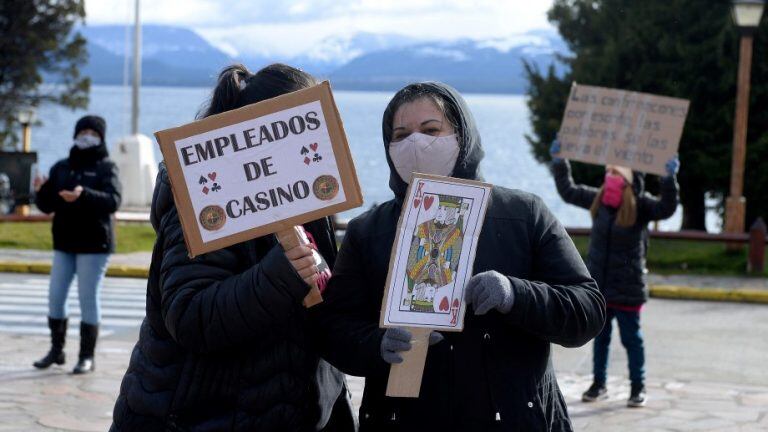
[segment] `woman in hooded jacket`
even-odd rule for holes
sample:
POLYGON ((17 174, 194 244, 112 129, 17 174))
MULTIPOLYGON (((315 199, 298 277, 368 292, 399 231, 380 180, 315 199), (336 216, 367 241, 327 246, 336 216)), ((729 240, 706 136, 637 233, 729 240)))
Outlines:
MULTIPOLYGON (((319 273, 313 253, 319 252, 332 270, 336 254, 334 229, 329 218, 323 218, 303 225, 313 247, 299 246, 284 251, 273 235, 263 236, 189 259, 165 166, 161 164, 152 202, 151 221, 157 234, 148 279, 146 315, 114 408, 112 431, 354 431, 354 421, 343 375, 318 357, 307 327, 307 309, 301 304, 314 281, 322 291, 328 275, 319 273)), ((201 116, 206 117, 312 86, 316 83, 311 75, 286 65, 272 64, 252 74, 242 65, 230 66, 222 71, 207 108, 201 116)))
POLYGON ((419 398, 411 399, 385 397, 385 391, 390 365, 403 361, 399 353, 410 349, 410 333, 403 328, 380 329, 378 325, 383 295, 396 228, 412 171, 475 180, 481 179, 479 165, 483 157, 480 136, 464 99, 452 88, 442 83, 426 82, 406 86, 395 95, 384 112, 382 128, 385 154, 390 170, 389 184, 395 197, 350 221, 323 304, 311 311, 322 333, 319 337, 325 358, 344 372, 366 378, 360 414, 360 431, 475 431, 494 430, 517 431, 572 431, 570 419, 551 364, 551 343, 572 347, 584 345, 600 331, 604 321, 604 301, 567 233, 538 197, 521 191, 494 186, 477 247, 473 276, 467 285, 465 300, 469 306, 462 333, 432 333, 419 398))
POLYGON ((67 298, 74 276, 78 275, 78 294, 80 309, 80 347, 78 361, 73 370, 74 375, 92 372, 95 368, 94 354, 101 319, 100 290, 109 257, 115 246, 114 226, 112 216, 121 204, 121 188, 116 165, 110 160, 105 142, 106 122, 101 116, 88 115, 79 119, 75 126, 74 143, 67 158, 59 161, 51 168, 48 179, 36 178, 34 182, 36 193, 36 204, 43 213, 54 213, 52 228, 54 253, 50 279, 48 323, 51 335, 51 348, 45 356, 33 364, 37 369, 45 369, 54 364, 62 365, 65 361, 64 346, 68 323, 67 298))
POLYGON ((551 167, 559 194, 566 202, 589 210, 593 221, 590 237, 587 265, 605 298, 607 306, 605 327, 595 339, 593 349, 593 383, 582 396, 584 403, 608 398, 606 383, 609 348, 614 317, 618 325, 621 341, 627 352, 631 388, 627 406, 632 407, 643 407, 646 402, 644 367, 645 361, 643 340, 640 325, 640 312, 648 297, 646 258, 648 246, 648 222, 670 218, 678 206, 678 186, 675 178, 680 165, 677 155, 666 163, 667 175, 661 179, 661 198, 654 197, 644 191, 644 178, 626 167, 611 165, 607 166, 603 185, 599 189, 574 183, 568 161, 557 156, 560 152, 560 144, 556 139, 551 146, 552 163, 551 167))

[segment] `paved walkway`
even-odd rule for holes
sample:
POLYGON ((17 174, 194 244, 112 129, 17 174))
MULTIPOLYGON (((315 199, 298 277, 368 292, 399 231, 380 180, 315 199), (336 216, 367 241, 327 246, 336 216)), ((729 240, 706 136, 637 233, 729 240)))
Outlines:
MULTIPOLYGON (((47 338, 32 335, 20 336, 0 333, 0 431, 105 431, 109 427, 114 400, 119 390, 119 383, 127 364, 133 343, 119 338, 104 338, 97 349, 97 372, 86 376, 73 376, 68 373, 72 360, 64 367, 55 366, 45 371, 34 370, 30 363, 45 350, 47 338)), ((648 383, 650 400, 647 407, 640 409, 630 409, 625 406, 628 389, 621 377, 611 376, 609 383, 611 398, 605 402, 586 404, 579 401, 580 393, 589 385, 590 377, 560 372, 559 382, 565 395, 576 431, 729 431, 768 431, 768 386, 733 385, 718 383, 653 380, 648 383)), ((358 405, 363 387, 363 379, 352 377, 349 382, 358 405)), ((74 359, 77 353, 75 343, 67 345, 68 359, 74 359)))
MULTIPOLYGON (((646 338, 649 404, 640 410, 625 407, 629 389, 626 380, 626 356, 615 334, 610 357, 608 401, 591 404, 580 403, 580 395, 590 384, 591 355, 590 345, 572 350, 555 346, 554 361, 561 388, 566 398, 576 431, 768 431, 768 370, 766 363, 768 348, 768 306, 749 304, 662 300, 652 299, 643 311, 643 328, 646 338)), ((44 371, 33 370, 31 363, 44 354, 48 347, 43 314, 39 309, 44 299, 45 275, 0 274, 0 374, 0 431, 105 431, 110 423, 112 408, 138 332, 139 313, 144 291, 144 282, 139 279, 108 278, 105 287, 105 334, 97 348, 97 372, 86 376, 73 376, 68 373, 77 355, 77 335, 71 332, 66 348, 69 364, 44 371)), ((351 377, 350 384, 357 404, 360 400, 364 380, 351 377)), ((76 319, 76 307, 73 301, 72 318, 76 319)))

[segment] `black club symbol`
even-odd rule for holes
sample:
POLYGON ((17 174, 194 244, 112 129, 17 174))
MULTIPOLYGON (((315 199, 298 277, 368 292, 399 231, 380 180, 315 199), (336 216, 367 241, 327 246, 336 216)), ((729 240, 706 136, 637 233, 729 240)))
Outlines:
POLYGON ((322 160, 322 156, 317 153, 315 153, 313 159, 314 162, 318 162, 322 160))
POLYGON ((221 186, 217 183, 214 182, 211 189, 213 192, 217 192, 217 191, 221 190, 221 186))

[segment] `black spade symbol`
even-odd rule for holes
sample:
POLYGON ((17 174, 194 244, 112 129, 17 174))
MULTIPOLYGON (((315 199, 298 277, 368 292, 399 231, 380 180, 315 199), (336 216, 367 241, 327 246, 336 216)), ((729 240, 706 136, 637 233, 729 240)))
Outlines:
POLYGON ((206 184, 208 181, 205 177, 201 175, 199 180, 199 184, 206 184))
POLYGON ((309 151, 306 146, 303 146, 300 152, 301 155, 305 155, 309 153, 309 151))

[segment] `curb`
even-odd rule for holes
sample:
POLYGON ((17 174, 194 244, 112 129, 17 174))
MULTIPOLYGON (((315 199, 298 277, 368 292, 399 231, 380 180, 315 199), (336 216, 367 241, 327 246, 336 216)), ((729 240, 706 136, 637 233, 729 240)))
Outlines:
POLYGON ((768 290, 764 290, 744 288, 729 289, 717 288, 698 288, 685 286, 667 285, 650 285, 650 296, 656 298, 675 299, 712 301, 768 304, 768 290))
MULTIPOLYGON (((701 288, 673 285, 650 285, 650 296, 656 298, 690 300, 768 304, 768 290, 764 290, 744 288, 731 289, 717 288, 701 288)), ((25 262, 0 262, 0 272, 15 273, 50 274, 51 264, 47 263, 25 262)), ((117 265, 109 265, 106 275, 113 277, 140 278, 147 278, 149 271, 148 267, 117 265)))
MULTIPOLYGON (((51 264, 42 262, 0 262, 0 272, 15 273, 44 274, 50 274, 51 268, 51 264)), ((112 277, 141 278, 148 278, 149 269, 145 267, 118 265, 110 265, 107 270, 106 275, 112 277)))

